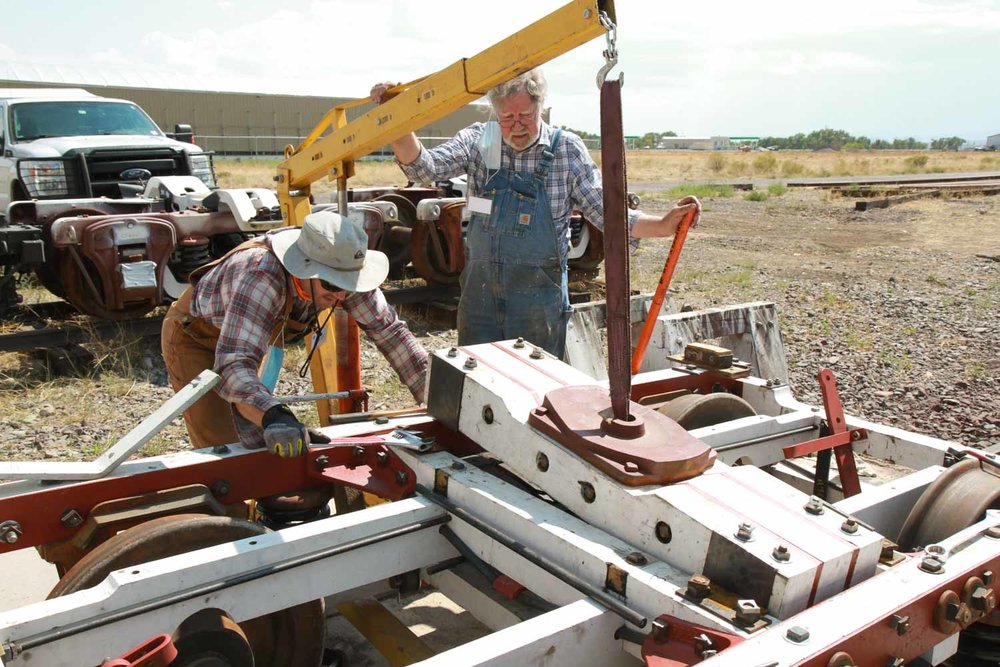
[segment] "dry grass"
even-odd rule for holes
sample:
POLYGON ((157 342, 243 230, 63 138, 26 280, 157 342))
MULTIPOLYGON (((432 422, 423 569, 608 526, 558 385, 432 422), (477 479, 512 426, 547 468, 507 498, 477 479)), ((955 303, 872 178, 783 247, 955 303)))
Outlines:
MULTIPOLYGON (((636 150, 627 152, 628 181, 635 183, 652 182, 704 181, 720 179, 749 177, 782 179, 819 176, 865 176, 919 173, 965 172, 1000 170, 1000 155, 966 151, 851 151, 831 152, 791 151, 742 153, 734 151, 717 152, 701 151, 636 150)), ((245 160, 220 159, 215 162, 221 187, 273 187, 272 179, 279 160, 245 160)), ((351 186, 404 185, 406 179, 392 160, 364 160, 356 163, 356 175, 350 180, 351 186)), ((335 182, 323 179, 312 186, 315 192, 324 192, 335 189, 335 182)), ((595 160, 600 164, 600 152, 592 152, 595 160)))

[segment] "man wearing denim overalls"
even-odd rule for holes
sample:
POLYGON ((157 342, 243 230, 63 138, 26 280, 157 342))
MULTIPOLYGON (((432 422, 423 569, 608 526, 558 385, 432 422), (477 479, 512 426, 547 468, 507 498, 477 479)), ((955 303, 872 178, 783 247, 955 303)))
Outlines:
MULTIPOLYGON (((449 141, 427 150, 412 133, 392 143, 397 161, 410 181, 430 183, 468 174, 470 221, 466 238, 466 265, 461 277, 461 295, 458 313, 458 343, 464 345, 522 337, 561 359, 565 346, 566 327, 571 310, 568 297, 567 259, 570 243, 570 215, 576 208, 592 223, 603 230, 603 201, 600 172, 578 135, 549 126, 540 119, 548 85, 540 70, 534 68, 495 88, 487 94, 496 119, 465 128, 449 141)), ((701 205, 690 196, 677 202, 663 218, 632 211, 629 216, 631 238, 672 236, 685 213, 701 205)), ((392 84, 386 83, 372 87, 371 99, 378 104, 392 84)))

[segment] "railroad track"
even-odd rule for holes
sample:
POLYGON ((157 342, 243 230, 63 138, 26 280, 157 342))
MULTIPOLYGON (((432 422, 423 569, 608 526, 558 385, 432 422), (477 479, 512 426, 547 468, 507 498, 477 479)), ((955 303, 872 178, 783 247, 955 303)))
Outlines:
MULTIPOLYGON (((74 346, 111 337, 149 338, 159 336, 163 317, 159 315, 123 320, 104 320, 89 318, 84 321, 62 321, 78 315, 78 311, 65 302, 57 301, 19 306, 4 313, 3 320, 8 323, 21 325, 22 329, 0 334, 0 353, 26 352, 74 346)), ((420 303, 431 303, 455 299, 459 293, 458 286, 434 285, 385 289, 384 293, 388 302, 396 306, 420 303)))

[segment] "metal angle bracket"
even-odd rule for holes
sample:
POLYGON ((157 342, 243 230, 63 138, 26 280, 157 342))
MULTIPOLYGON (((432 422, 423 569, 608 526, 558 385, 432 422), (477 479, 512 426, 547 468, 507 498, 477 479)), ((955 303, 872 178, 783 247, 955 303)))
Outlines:
POLYGON ((179 391, 110 448, 92 462, 12 462, 0 463, 0 479, 30 479, 56 481, 81 481, 97 479, 108 475, 201 397, 214 388, 221 378, 210 370, 205 370, 179 391))

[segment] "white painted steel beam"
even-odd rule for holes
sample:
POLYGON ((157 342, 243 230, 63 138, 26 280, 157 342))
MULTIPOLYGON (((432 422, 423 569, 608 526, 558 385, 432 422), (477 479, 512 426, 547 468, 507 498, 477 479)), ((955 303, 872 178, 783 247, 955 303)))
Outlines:
POLYGON ((621 641, 614 638, 615 631, 621 626, 621 619, 589 600, 579 600, 555 610, 414 664, 413 667, 452 667, 459 664, 465 667, 523 667, 527 665, 599 665, 603 667, 633 667, 642 663, 623 651, 621 641))
POLYGON ((171 632, 188 616, 206 607, 223 609, 238 622, 360 586, 457 556, 456 552, 438 533, 437 526, 446 516, 440 509, 416 498, 383 505, 112 572, 102 585, 0 614, 0 644, 9 663, 11 654, 31 665, 99 664, 106 656, 122 654, 144 638, 171 632))
MULTIPOLYGON (((913 558, 764 632, 758 633, 741 643, 704 662, 705 667, 746 667, 750 665, 766 665, 779 658, 781 667, 792 667, 823 655, 827 655, 845 639, 878 624, 886 624, 889 617, 923 595, 936 591, 945 582, 947 573, 963 573, 1000 556, 1000 539, 993 539, 984 534, 989 527, 998 525, 1000 513, 989 510, 987 518, 941 542, 949 554, 941 575, 920 570, 920 558, 913 558), (790 641, 785 635, 791 627, 804 629, 808 634, 808 640, 803 642, 790 641)), ((896 647, 867 642, 867 648, 873 655, 854 655, 855 662, 862 665, 887 664, 886 658, 894 653, 909 660, 918 656, 904 655, 901 651, 912 650, 911 643, 918 632, 931 634, 928 628, 912 628, 907 636, 900 635, 896 647)), ((949 657, 943 650, 931 651, 937 661, 949 657)))
MULTIPOLYGON (((551 496, 587 522, 687 573, 703 573, 723 581, 726 588, 748 588, 748 578, 735 572, 752 571, 756 595, 735 591, 742 597, 752 598, 782 619, 843 589, 851 581, 859 581, 875 572, 882 537, 862 528, 851 536, 840 531, 843 518, 831 512, 821 516, 810 515, 803 509, 809 498, 753 467, 732 468, 720 463, 702 475, 666 486, 625 487, 527 424, 528 415, 550 389, 565 385, 591 385, 596 383, 550 356, 530 359, 531 346, 519 349, 508 342, 467 347, 453 358, 438 352, 432 366, 430 388, 435 391, 435 373, 447 374, 449 384, 462 386, 457 429, 500 458, 523 479, 551 496), (761 527, 755 540, 745 543, 734 538, 739 526, 745 522, 761 527), (656 528, 660 523, 668 525, 673 537, 668 545, 658 540, 656 528), (772 558, 772 552, 782 544, 794 552, 788 562, 772 558), (591 502, 581 495, 582 484, 592 486, 596 494, 591 502), (466 353, 480 360, 473 368, 466 364, 466 353), (539 454, 548 460, 545 471, 536 465, 539 454)), ((791 420, 807 423, 813 418, 802 412, 791 420)), ((434 415, 433 396, 429 404, 434 415)))

